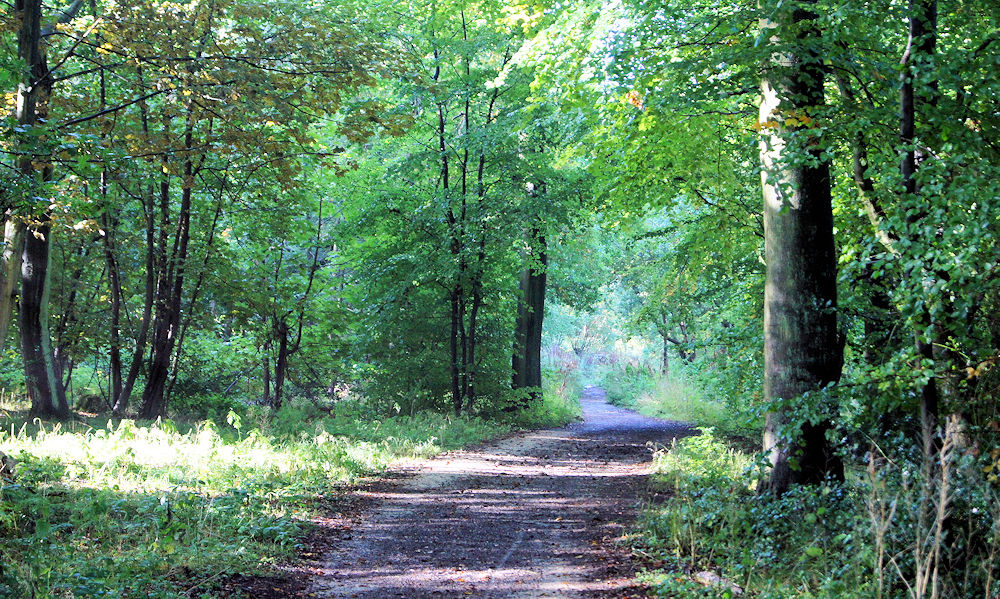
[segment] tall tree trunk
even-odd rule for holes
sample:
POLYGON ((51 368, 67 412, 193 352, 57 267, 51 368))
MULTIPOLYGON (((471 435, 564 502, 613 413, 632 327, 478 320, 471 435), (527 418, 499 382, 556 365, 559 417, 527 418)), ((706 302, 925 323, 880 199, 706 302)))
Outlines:
MULTIPOLYGON (((22 289, 19 311, 19 327, 27 390, 31 403, 31 415, 39 417, 67 418, 70 414, 68 405, 54 361, 49 326, 49 276, 51 229, 50 216, 46 213, 41 216, 25 238, 22 255, 21 274, 22 289)), ((16 114, 19 125, 29 130, 45 120, 52 83, 42 43, 41 19, 42 7, 40 0, 17 0, 15 10, 20 19, 18 38, 18 56, 24 61, 27 68, 18 90, 16 114)), ((36 205, 34 198, 41 195, 40 187, 51 179, 51 167, 46 164, 49 156, 37 155, 30 143, 22 145, 23 153, 18 160, 18 169, 25 187, 26 207, 36 205), (36 161, 44 165, 40 168, 36 167, 36 161)), ((74 12, 80 6, 76 2, 74 12)))
MULTIPOLYGON (((919 165, 918 154, 916 149, 917 93, 914 81, 920 75, 918 69, 929 64, 936 50, 937 0, 909 0, 909 33, 907 45, 901 61, 902 65, 900 97, 900 141, 904 151, 899 165, 905 192, 909 198, 913 198, 920 192, 916 176, 919 165)), ((921 391, 919 410, 926 460, 928 464, 932 461, 931 456, 937 453, 941 444, 938 428, 940 394, 938 377, 931 377, 921 391)), ((921 358, 933 362, 935 358, 934 338, 923 338, 921 331, 918 335, 917 349, 921 358)), ((939 336, 941 323, 933 323, 930 314, 924 314, 926 323, 939 336)), ((919 217, 910 217, 910 224, 915 224, 919 217)), ((936 82, 930 85, 936 93, 936 82)))
POLYGON ((22 355, 28 395, 31 401, 31 416, 45 418, 68 418, 70 414, 68 403, 61 382, 61 377, 55 363, 49 328, 49 280, 51 223, 47 215, 43 215, 39 224, 31 228, 25 238, 22 260, 22 285, 19 310, 19 323, 22 355))
MULTIPOLYGON (((761 23, 776 36, 771 40, 796 49, 777 54, 763 82, 759 122, 768 135, 760 144, 764 206, 766 277, 764 310, 765 398, 767 402, 796 401, 805 393, 818 390, 840 379, 844 349, 838 338, 836 307, 836 264, 831 197, 830 165, 818 146, 802 144, 797 151, 810 153, 808 161, 799 159, 790 164, 787 146, 796 126, 784 122, 791 116, 799 122, 824 101, 822 63, 814 47, 819 37, 814 14, 800 8, 776 16, 777 21, 761 23), (799 31, 795 45, 787 43, 785 28, 799 31)), ((782 494, 793 484, 819 483, 828 477, 843 479, 843 467, 830 448, 826 435, 831 425, 827 419, 808 420, 797 430, 787 430, 789 412, 780 407, 766 415, 764 447, 770 456, 771 472, 763 487, 774 494, 782 494)))
MULTIPOLYGON (((123 386, 121 350, 121 286, 120 275, 113 245, 110 237, 114 228, 105 212, 103 220, 105 233, 102 237, 110 292, 111 323, 109 345, 109 363, 111 374, 111 406, 117 406, 121 401, 123 386)), ((106 177, 106 173, 102 173, 102 179, 106 177)))
POLYGON ((467 352, 466 367, 468 372, 465 410, 471 414, 476 398, 476 380, 477 370, 476 353, 478 338, 478 316, 483 304, 483 270, 485 266, 486 231, 484 226, 480 231, 481 236, 477 256, 477 262, 472 289, 473 299, 469 319, 469 336, 467 352))
MULTIPOLYGON (((189 155, 185 162, 183 185, 176 232, 171 253, 172 258, 167 279, 170 284, 163 301, 158 302, 152 349, 152 355, 139 413, 139 418, 150 419, 157 418, 165 413, 167 397, 165 391, 170 371, 171 359, 179 329, 185 266, 190 238, 191 205, 192 199, 192 183, 194 175, 193 162, 189 155)), ((189 152, 193 145, 193 122, 189 120, 185 137, 185 146, 189 152)))
POLYGON ((661 334, 662 340, 662 356, 661 373, 663 377, 667 377, 669 374, 669 364, 668 349, 670 345, 670 339, 668 334, 661 334))
POLYGON ((187 331, 194 317, 193 307, 197 304, 204 282, 209 271, 209 265, 213 250, 214 241, 218 223, 222 213, 223 199, 220 191, 212 222, 209 226, 205 247, 205 254, 190 296, 187 302, 189 309, 179 328, 179 332, 175 345, 175 350, 171 362, 171 369, 169 381, 166 390, 167 397, 171 396, 180 372, 180 365, 183 358, 184 343, 187 331))
POLYGON ((128 373, 123 382, 121 391, 113 406, 113 413, 117 416, 123 415, 127 409, 133 388, 142 368, 148 334, 151 322, 157 278, 155 264, 156 249, 155 240, 154 195, 152 187, 147 190, 148 204, 144 204, 144 209, 146 221, 146 243, 147 247, 145 265, 145 286, 143 310, 136 339, 136 343, 128 373))
POLYGON ((541 390, 541 344, 546 284, 547 253, 545 236, 536 230, 532 234, 533 241, 530 247, 535 255, 529 258, 530 264, 523 269, 520 284, 520 296, 518 304, 518 313, 515 326, 515 347, 513 365, 514 374, 513 389, 526 389, 528 400, 536 400, 540 398, 541 390))
POLYGON ((450 312, 449 345, 452 406, 457 416, 461 413, 463 402, 463 391, 460 374, 461 370, 459 347, 460 311, 460 299, 456 290, 452 290, 449 298, 450 312))
MULTIPOLYGON (((114 402, 113 413, 118 416, 123 415, 128 408, 133 388, 143 366, 148 333, 151 325, 157 277, 156 262, 156 250, 155 217, 156 205, 153 185, 147 185, 145 195, 142 202, 146 228, 145 290, 143 310, 129 371, 124 380, 119 398, 114 402)), ((150 132, 147 101, 142 101, 138 104, 143 134, 148 137, 150 132)), ((137 76, 139 87, 145 86, 142 68, 137 66, 137 76)), ((166 181, 167 174, 163 173, 161 181, 166 181)), ((163 188, 163 183, 161 183, 161 195, 163 188)))
POLYGON ((261 400, 263 405, 271 405, 271 366, 270 357, 271 343, 269 339, 264 345, 262 351, 263 383, 263 395, 261 400))
POLYGON ((278 410, 282 407, 283 397, 283 388, 286 376, 289 354, 289 325, 282 319, 275 324, 275 333, 278 343, 278 351, 275 362, 274 385, 274 394, 271 404, 274 410, 278 410))

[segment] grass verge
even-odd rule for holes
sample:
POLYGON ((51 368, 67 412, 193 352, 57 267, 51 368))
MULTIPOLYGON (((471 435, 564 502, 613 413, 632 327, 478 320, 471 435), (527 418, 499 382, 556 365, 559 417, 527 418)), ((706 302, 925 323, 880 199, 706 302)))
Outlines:
POLYGON ((16 474, 0 484, 0 597, 151 597, 155 598, 212 597, 213 582, 230 574, 261 572, 273 564, 291 558, 324 498, 405 458, 425 457, 508 433, 512 425, 475 418, 423 413, 410 417, 380 417, 371 409, 358 403, 343 403, 331 414, 292 405, 272 418, 229 415, 227 426, 207 421, 192 423, 89 420, 59 425, 5 421, 0 436, 0 450, 16 460, 16 474))
POLYGON ((663 504, 648 509, 641 520, 637 548, 654 559, 655 568, 644 576, 660 596, 681 598, 750 596, 775 599, 792 597, 863 598, 874 597, 870 576, 870 548, 865 540, 866 523, 858 488, 841 485, 797 488, 781 498, 758 495, 755 488, 760 474, 755 454, 746 454, 715 435, 713 429, 705 429, 700 436, 685 438, 656 456, 653 473, 659 483, 670 490, 670 498, 663 504))
POLYGON ((647 369, 628 366, 624 369, 608 370, 601 379, 601 385, 605 390, 611 403, 651 416, 690 423, 700 427, 712 428, 717 434, 737 439, 743 444, 757 445, 760 428, 756 422, 744 416, 734 416, 726 404, 708 395, 681 373, 673 374, 669 377, 651 374, 647 369))
POLYGON ((760 454, 740 450, 731 440, 706 427, 699 436, 685 438, 654 456, 654 480, 668 490, 666 501, 645 511, 633 542, 637 550, 650 558, 651 570, 644 576, 659 596, 680 599, 747 596, 763 599, 862 599, 999 597, 996 582, 1000 566, 1000 489, 983 474, 982 462, 956 449, 955 438, 947 435, 930 477, 923 472, 918 456, 892 450, 893 459, 869 457, 868 466, 850 463, 846 482, 796 486, 781 497, 757 494, 756 486, 763 473, 760 454))

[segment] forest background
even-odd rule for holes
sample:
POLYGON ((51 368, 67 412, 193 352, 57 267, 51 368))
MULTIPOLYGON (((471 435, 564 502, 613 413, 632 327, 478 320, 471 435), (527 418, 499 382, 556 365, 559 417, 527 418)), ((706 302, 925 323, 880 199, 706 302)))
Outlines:
POLYGON ((4 7, 0 69, 8 109, 1 146, 4 242, 0 275, 0 378, 6 455, 0 499, 0 591, 14 596, 197 596, 236 572, 259 569, 292 553, 324 494, 403 455, 424 455, 523 426, 551 425, 574 417, 573 391, 585 382, 603 384, 617 402, 712 428, 657 459, 677 498, 650 511, 635 549, 656 557, 651 582, 665 597, 699 593, 681 573, 712 567, 762 596, 997 597, 1000 442, 997 407, 999 176, 1000 8, 991 0, 798 1, 703 3, 686 0, 334 3, 225 0, 43 3, 19 0, 4 7))

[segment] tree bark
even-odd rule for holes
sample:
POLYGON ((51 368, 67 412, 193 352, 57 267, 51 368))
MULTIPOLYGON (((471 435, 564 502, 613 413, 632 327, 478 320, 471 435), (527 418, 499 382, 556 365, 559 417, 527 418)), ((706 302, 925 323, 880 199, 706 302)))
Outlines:
MULTIPOLYGON (((68 404, 54 360, 49 329, 49 278, 51 225, 47 209, 25 236, 21 266, 22 287, 19 311, 20 336, 27 390, 31 403, 31 415, 37 417, 68 418, 70 414, 68 404)), ((35 127, 46 118, 52 81, 42 43, 41 17, 43 8, 40 0, 17 0, 15 10, 20 20, 18 35, 18 56, 24 61, 27 68, 18 89, 16 114, 19 125, 27 130, 35 127)), ((47 155, 39 155, 31 144, 21 144, 22 155, 18 160, 18 168, 25 190, 24 207, 36 205, 34 198, 42 195, 39 188, 52 178, 47 155)), ((77 1, 71 9, 74 13, 79 6, 77 1)))
POLYGON ((282 319, 275 324, 275 333, 278 343, 278 351, 275 362, 274 377, 274 394, 271 403, 274 410, 278 410, 282 407, 283 397, 283 388, 286 376, 288 361, 290 353, 289 349, 289 325, 282 319))
POLYGON ((21 347, 28 395, 31 401, 30 416, 42 418, 68 418, 70 414, 68 403, 54 359, 49 328, 49 280, 51 223, 46 213, 38 225, 31 228, 25 238, 22 260, 22 285, 19 310, 19 320, 21 347))
MULTIPOLYGON (((103 225, 105 232, 102 237, 110 294, 111 324, 109 344, 109 363, 111 374, 111 406, 117 406, 121 400, 123 389, 122 362, 121 357, 121 285, 119 269, 112 242, 110 237, 113 229, 110 219, 105 212, 103 225)), ((102 179, 107 176, 104 172, 102 179)))
POLYGON ((264 344, 262 351, 263 383, 263 389, 262 404, 267 406, 271 405, 272 398, 271 391, 271 368, 270 357, 271 343, 269 341, 264 344))
MULTIPOLYGON (((902 66, 900 96, 900 141, 903 148, 900 167, 905 193, 912 199, 920 191, 916 175, 919 166, 918 153, 916 148, 917 94, 914 80, 917 76, 916 68, 930 61, 936 50, 937 0, 909 0, 909 35, 906 49, 901 60, 902 66)), ((928 463, 940 448, 941 442, 938 427, 940 396, 938 377, 931 377, 921 391, 919 410, 925 455, 928 463)), ((918 333, 917 350, 921 358, 933 362, 935 358, 934 339, 923 338, 922 333, 918 333)), ((931 314, 924 314, 927 323, 936 335, 946 336, 941 334, 941 324, 932 322, 931 314)), ((920 216, 915 216, 908 219, 911 225, 916 223, 920 216)), ((932 90, 936 96, 936 83, 931 83, 932 90)))
POLYGON ((4 223, 4 244, 2 254, 0 258, 0 352, 5 346, 13 315, 13 309, 17 294, 17 283, 20 278, 21 261, 24 239, 24 228, 7 215, 7 219, 4 223))
POLYGON ((546 286, 546 276, 547 258, 545 236, 536 230, 532 234, 533 242, 531 248, 534 254, 529 260, 538 264, 528 264, 522 272, 520 284, 520 296, 515 327, 515 348, 513 362, 513 389, 527 391, 527 400, 534 401, 541 398, 541 346, 546 286))
POLYGON ((662 354, 661 375, 666 378, 669 374, 669 361, 668 350, 670 343, 669 335, 661 335, 662 339, 662 354))
MULTIPOLYGON (((165 413, 167 399, 165 391, 170 371, 171 359, 180 324, 182 295, 186 262, 190 237, 190 230, 192 191, 191 187, 194 175, 192 159, 188 157, 185 161, 184 178, 176 232, 171 253, 171 261, 166 279, 169 289, 157 306, 151 360, 138 417, 145 419, 153 419, 161 416, 165 413)), ((189 152, 193 145, 193 124, 189 122, 185 136, 185 146, 189 152)))
MULTIPOLYGON (((785 27, 791 26, 799 31, 794 50, 777 54, 763 82, 759 124, 767 133, 760 145, 764 209, 766 273, 764 338, 765 344, 765 399, 773 407, 778 401, 795 402, 805 393, 818 390, 839 380, 844 352, 837 334, 836 295, 836 255, 834 247, 830 165, 814 142, 797 150, 809 153, 809 160, 790 161, 788 144, 796 125, 785 121, 793 116, 798 123, 813 117, 808 112, 824 103, 822 62, 810 46, 819 39, 812 12, 796 9, 777 18, 777 22, 763 22, 763 27, 777 35, 771 40, 778 43, 785 27)), ((780 407, 767 414, 764 435, 764 448, 770 455, 771 473, 763 488, 775 494, 782 494, 793 484, 815 484, 829 478, 843 479, 843 467, 832 451, 825 435, 831 426, 826 417, 809 415, 798 430, 788 430, 789 409, 780 407)))
POLYGON ((142 368, 144 354, 151 322, 156 286, 156 273, 155 262, 156 250, 155 239, 154 198, 153 191, 150 187, 147 194, 149 205, 143 204, 146 218, 146 242, 147 248, 145 264, 146 277, 143 310, 136 339, 136 343, 128 373, 123 382, 121 393, 114 404, 113 413, 117 416, 122 416, 127 409, 133 388, 142 368))

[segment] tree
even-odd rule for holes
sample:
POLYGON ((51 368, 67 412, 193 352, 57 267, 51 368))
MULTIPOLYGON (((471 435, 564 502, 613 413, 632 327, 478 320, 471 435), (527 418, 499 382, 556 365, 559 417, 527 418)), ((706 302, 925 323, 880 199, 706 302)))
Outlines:
MULTIPOLYGON (((68 418, 69 407, 54 358, 49 327, 50 252, 52 231, 50 206, 38 213, 34 208, 52 177, 51 151, 45 147, 52 141, 44 130, 49 114, 49 99, 52 92, 53 78, 47 59, 47 49, 44 37, 51 34, 53 27, 42 28, 42 2, 35 0, 18 0, 15 10, 20 19, 17 44, 19 58, 24 62, 25 68, 18 88, 16 116, 21 132, 20 155, 17 161, 22 195, 16 208, 12 206, 4 207, 4 216, 20 211, 24 220, 14 223, 15 228, 27 227, 27 234, 19 231, 8 237, 11 253, 21 244, 21 288, 19 310, 19 328, 27 391, 32 404, 31 414, 36 417, 68 418)), ((63 23, 71 19, 82 4, 82 0, 76 0, 58 20, 63 23)), ((2 307, 4 325, 10 307, 2 307)), ((6 268, 8 281, 14 268, 6 268)), ((9 301, 10 294, 5 292, 3 302, 9 301)))
POLYGON ((525 391, 531 401, 540 398, 542 379, 541 353, 543 322, 545 309, 546 284, 548 261, 545 233, 534 224, 527 235, 524 259, 525 265, 522 270, 518 291, 517 316, 514 329, 513 376, 512 388, 516 391, 525 391))
POLYGON ((839 380, 843 363, 843 345, 837 333, 837 260, 834 244, 829 156, 824 155, 820 129, 813 121, 824 102, 824 70, 814 7, 807 3, 795 9, 776 7, 762 27, 774 45, 775 58, 761 84, 762 97, 759 122, 764 134, 761 146, 766 272, 764 327, 765 399, 775 406, 766 416, 764 448, 770 454, 771 470, 765 489, 782 495, 791 484, 812 483, 843 476, 842 465, 831 449, 826 435, 831 426, 829 414, 805 413, 795 422, 789 417, 793 406, 805 393, 814 393, 839 380))

